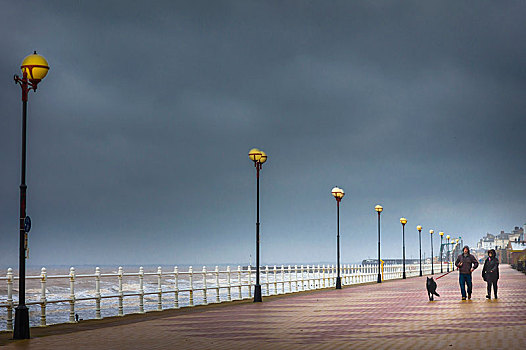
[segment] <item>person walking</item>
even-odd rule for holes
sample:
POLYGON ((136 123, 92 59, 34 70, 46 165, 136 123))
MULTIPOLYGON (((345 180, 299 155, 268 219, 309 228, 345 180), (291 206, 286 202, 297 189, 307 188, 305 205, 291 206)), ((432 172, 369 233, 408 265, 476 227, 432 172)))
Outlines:
POLYGON ((487 293, 486 298, 491 300, 491 290, 493 285, 494 296, 497 300, 497 282, 499 278, 499 261, 497 257, 496 258, 496 253, 494 249, 490 249, 488 252, 488 257, 485 261, 482 271, 482 275, 483 279, 487 282, 487 293))
POLYGON ((471 254, 468 246, 467 245, 463 247, 463 252, 457 258, 455 264, 459 271, 459 280, 462 300, 466 300, 466 289, 465 287, 467 283, 467 299, 471 299, 472 289, 472 277, 471 273, 477 268, 479 264, 476 258, 471 254))

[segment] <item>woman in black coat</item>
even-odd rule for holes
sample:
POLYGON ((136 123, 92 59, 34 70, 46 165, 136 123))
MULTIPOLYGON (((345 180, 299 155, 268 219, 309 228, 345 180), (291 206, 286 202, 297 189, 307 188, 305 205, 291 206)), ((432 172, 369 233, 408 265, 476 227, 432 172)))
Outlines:
POLYGON ((493 285, 494 295, 497 300, 497 282, 499 278, 499 268, 498 270, 499 262, 496 257, 496 253, 494 249, 490 249, 488 252, 488 257, 485 262, 482 271, 482 275, 483 279, 487 282, 487 293, 486 298, 491 300, 491 288, 493 285))

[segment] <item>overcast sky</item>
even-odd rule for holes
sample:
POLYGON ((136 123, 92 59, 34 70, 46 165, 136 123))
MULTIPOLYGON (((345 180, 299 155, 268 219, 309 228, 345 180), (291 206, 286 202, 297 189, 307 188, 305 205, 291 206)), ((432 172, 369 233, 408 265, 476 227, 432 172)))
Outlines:
MULTIPOLYGON (((406 228, 407 257, 418 258, 418 224, 423 225, 423 251, 430 256, 429 229, 464 238, 471 246, 487 232, 509 231, 526 223, 526 1, 80 1, 71 1, 0 1, 0 151, 0 266, 18 267, 18 223, 21 143, 21 92, 12 79, 24 57, 36 50, 47 59, 52 69, 29 99, 27 177, 29 214, 34 222, 30 235, 30 265, 72 264, 200 264, 247 263, 255 251, 255 169, 247 154, 250 148, 259 147, 270 156, 261 173, 261 251, 263 264, 334 262, 336 258, 336 202, 329 192, 336 184, 345 190, 340 216, 342 262, 354 262, 377 255, 377 217, 373 206, 382 203, 382 257, 402 257, 401 215, 409 219, 406 228)), ((440 239, 435 235, 435 253, 440 239)))

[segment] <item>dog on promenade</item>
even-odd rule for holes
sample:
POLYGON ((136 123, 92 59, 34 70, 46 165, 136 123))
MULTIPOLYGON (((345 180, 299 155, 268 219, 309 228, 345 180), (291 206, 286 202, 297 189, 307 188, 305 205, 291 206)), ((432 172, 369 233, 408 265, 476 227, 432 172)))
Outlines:
POLYGON ((437 285, 435 281, 432 277, 427 277, 426 286, 426 287, 428 294, 429 300, 432 301, 434 300, 434 295, 439 296, 440 298, 440 296, 436 291, 437 285))

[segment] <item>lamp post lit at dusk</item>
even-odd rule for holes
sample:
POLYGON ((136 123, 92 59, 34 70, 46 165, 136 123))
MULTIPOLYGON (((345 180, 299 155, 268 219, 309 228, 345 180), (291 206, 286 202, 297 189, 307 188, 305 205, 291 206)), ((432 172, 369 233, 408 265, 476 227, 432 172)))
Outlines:
POLYGON ((249 150, 249 157, 254 163, 256 170, 257 194, 257 203, 256 230, 256 282, 254 290, 254 302, 261 302, 262 298, 260 280, 260 257, 259 253, 260 241, 260 233, 259 226, 260 228, 259 215, 259 176, 261 168, 263 163, 265 163, 268 157, 264 152, 256 148, 249 150))
POLYGON ((444 272, 443 271, 443 262, 442 258, 443 254, 443 238, 444 232, 440 231, 442 232, 439 232, 440 238, 440 268, 441 266, 440 273, 444 272))
POLYGON ((380 205, 376 205, 375 208, 376 213, 377 211, 378 217, 378 270, 377 283, 381 283, 382 282, 381 277, 380 255, 380 220, 381 212, 383 211, 383 207, 380 205))
POLYGON ((341 284, 340 269, 340 245, 339 224, 339 208, 340 202, 344 195, 345 195, 344 191, 340 188, 339 187, 335 187, 331 190, 332 194, 335 198, 337 203, 337 270, 336 289, 340 289, 342 288, 341 284))
POLYGON ((36 92, 38 83, 48 74, 49 66, 45 58, 35 53, 25 57, 21 65, 22 75, 22 79, 17 75, 14 76, 14 81, 21 86, 22 92, 22 105, 23 109, 22 118, 22 144, 21 167, 20 202, 19 231, 19 301, 18 305, 15 309, 15 321, 13 339, 26 339, 30 338, 29 311, 25 303, 25 273, 26 268, 25 264, 28 240, 27 236, 30 226, 30 221, 28 216, 26 219, 26 193, 27 187, 25 183, 26 169, 26 141, 27 119, 27 104, 29 91, 32 90, 36 92))
POLYGON ((405 224, 407 223, 407 219, 403 218, 400 218, 400 223, 402 224, 403 240, 403 274, 402 278, 405 279, 406 279, 405 259, 405 224))
POLYGON ((417 229, 419 233, 419 258, 420 272, 419 276, 422 276, 422 263, 421 258, 422 260, 421 245, 421 234, 422 226, 418 224, 417 229))
POLYGON ((450 235, 448 235, 446 236, 447 242, 447 272, 449 272, 449 268, 450 260, 449 253, 450 249, 449 246, 450 235))
POLYGON ((431 274, 434 275, 434 269, 433 252, 433 236, 434 230, 430 230, 429 233, 430 233, 431 249, 431 274))

